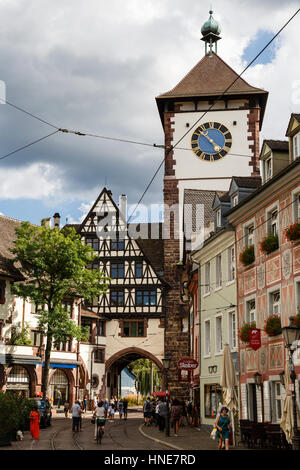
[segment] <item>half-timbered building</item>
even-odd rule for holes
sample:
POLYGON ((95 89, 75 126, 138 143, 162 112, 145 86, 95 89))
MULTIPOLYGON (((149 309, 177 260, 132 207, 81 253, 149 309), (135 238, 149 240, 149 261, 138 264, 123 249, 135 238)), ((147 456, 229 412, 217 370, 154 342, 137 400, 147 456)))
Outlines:
POLYGON ((108 278, 109 287, 105 293, 89 301, 85 301, 81 311, 81 324, 90 328, 90 337, 88 343, 81 343, 80 351, 87 367, 88 374, 86 378, 87 388, 90 398, 99 395, 103 398, 118 395, 120 388, 120 377, 122 369, 135 359, 143 357, 151 359, 161 370, 164 351, 164 294, 166 285, 162 277, 163 256, 160 224, 134 224, 128 225, 118 206, 113 201, 111 192, 104 188, 80 226, 75 227, 84 242, 93 248, 98 256, 90 263, 89 268, 99 270, 108 278))

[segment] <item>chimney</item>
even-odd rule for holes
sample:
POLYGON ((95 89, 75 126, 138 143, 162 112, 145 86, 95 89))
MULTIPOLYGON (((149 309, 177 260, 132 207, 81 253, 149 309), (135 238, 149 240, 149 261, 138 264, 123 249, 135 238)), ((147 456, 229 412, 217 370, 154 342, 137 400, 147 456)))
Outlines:
POLYGON ((41 220, 41 226, 46 228, 50 228, 50 224, 51 218, 45 218, 41 220))
POLYGON ((127 196, 124 194, 123 193, 121 197, 120 195, 119 204, 119 208, 122 215, 125 221, 127 221, 127 196))
POLYGON ((60 215, 59 213, 55 213, 53 216, 54 226, 54 228, 58 228, 59 230, 60 226, 60 215))

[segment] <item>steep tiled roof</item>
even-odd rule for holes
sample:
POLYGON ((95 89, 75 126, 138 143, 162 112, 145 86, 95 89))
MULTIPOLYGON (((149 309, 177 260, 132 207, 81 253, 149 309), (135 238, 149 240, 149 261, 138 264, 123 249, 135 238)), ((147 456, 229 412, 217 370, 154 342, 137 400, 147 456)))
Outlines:
POLYGON ((261 186, 262 182, 261 178, 260 176, 242 177, 236 177, 234 176, 233 178, 235 181, 238 187, 243 188, 253 188, 255 189, 261 186))
POLYGON ((20 227, 21 225, 21 221, 4 216, 0 214, 0 274, 5 275, 18 279, 22 279, 23 277, 18 269, 18 266, 13 264, 12 259, 14 256, 10 251, 11 248, 13 248, 13 243, 16 238, 15 228, 20 227))
POLYGON ((211 222, 213 221, 214 217, 212 208, 214 199, 216 194, 222 196, 225 192, 220 192, 204 190, 188 189, 184 189, 184 202, 185 208, 184 212, 185 224, 188 220, 192 220, 192 230, 197 232, 196 221, 197 221, 196 214, 196 207, 197 205, 201 206, 204 213, 204 226, 208 227, 211 222))
POLYGON ((288 152, 289 148, 289 143, 288 141, 276 140, 264 140, 263 144, 264 143, 265 143, 274 151, 281 151, 288 152))
POLYGON ((187 75, 171 90, 158 96, 157 99, 175 97, 199 96, 204 95, 204 96, 221 95, 234 81, 234 83, 225 94, 246 94, 267 93, 266 91, 249 85, 246 81, 239 77, 237 73, 218 56, 217 54, 213 53, 212 57, 205 55, 187 75))

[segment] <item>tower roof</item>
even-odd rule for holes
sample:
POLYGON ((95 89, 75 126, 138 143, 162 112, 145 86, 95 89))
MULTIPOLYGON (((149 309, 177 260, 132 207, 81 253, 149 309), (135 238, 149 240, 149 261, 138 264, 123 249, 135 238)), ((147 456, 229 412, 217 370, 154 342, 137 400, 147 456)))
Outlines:
POLYGON ((206 36, 208 34, 212 34, 219 35, 221 31, 221 28, 218 22, 212 17, 213 12, 211 9, 209 12, 210 16, 208 20, 204 23, 201 29, 201 32, 203 36, 206 36))
POLYGON ((260 105, 262 110, 261 117, 262 122, 268 94, 265 90, 252 86, 243 79, 227 64, 215 53, 213 52, 211 57, 208 53, 196 64, 174 88, 160 95, 156 98, 161 117, 163 112, 163 103, 167 100, 173 101, 181 99, 185 101, 189 98, 216 98, 220 96, 224 93, 224 96, 234 96, 257 95, 260 100, 260 105), (233 81, 234 85, 230 86, 233 81))

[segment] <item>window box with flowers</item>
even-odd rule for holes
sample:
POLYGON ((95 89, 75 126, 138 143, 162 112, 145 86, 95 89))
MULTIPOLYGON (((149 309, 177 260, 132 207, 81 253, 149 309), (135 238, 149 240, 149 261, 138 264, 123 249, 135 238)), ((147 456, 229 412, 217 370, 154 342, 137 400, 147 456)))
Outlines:
POLYGON ((282 331, 281 324, 281 320, 280 316, 276 315, 272 315, 267 318, 265 323, 264 330, 267 335, 271 337, 279 335, 282 331))
POLYGON ((286 237, 289 241, 295 241, 300 240, 300 222, 296 222, 288 227, 285 231, 286 237))
POLYGON ((299 313, 294 316, 294 322, 296 327, 300 328, 300 310, 299 313))
POLYGON ((253 263, 255 260, 254 244, 249 246, 244 248, 242 252, 241 251, 240 256, 239 258, 241 263, 245 266, 246 266, 253 263))
POLYGON ((246 323, 241 327, 239 336, 241 341, 245 343, 249 343, 250 339, 250 328, 256 328, 256 322, 249 322, 251 323, 246 323))
POLYGON ((261 243, 261 248, 264 253, 268 254, 276 250, 279 246, 278 235, 270 234, 266 237, 265 237, 261 243))

